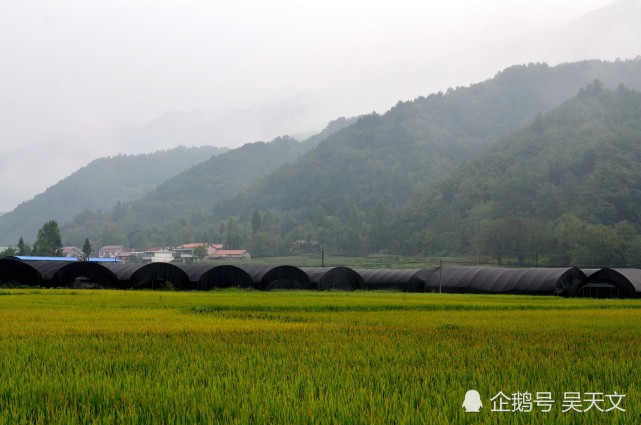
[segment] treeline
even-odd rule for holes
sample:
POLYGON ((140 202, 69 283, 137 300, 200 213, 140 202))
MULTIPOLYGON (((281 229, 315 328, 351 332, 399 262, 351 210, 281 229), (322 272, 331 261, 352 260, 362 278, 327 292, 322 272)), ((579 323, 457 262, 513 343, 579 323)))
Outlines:
MULTIPOLYGON (((100 244, 121 244, 140 249, 156 246, 171 246, 189 241, 220 241, 218 229, 226 224, 226 219, 219 225, 215 215, 216 206, 224 203, 288 162, 294 161, 330 135, 354 122, 355 118, 339 118, 331 123, 320 133, 302 142, 286 137, 280 137, 270 142, 247 143, 243 146, 212 157, 161 183, 140 199, 128 202, 119 202, 111 209, 99 210, 85 209, 61 226, 66 240, 70 245, 78 245, 86 236, 100 244)), ((231 219, 232 226, 239 220, 231 219)), ((234 243, 228 246, 240 246, 234 243)))
MULTIPOLYGON (((38 230, 36 238, 33 245, 29 245, 21 236, 18 242, 15 246, 10 246, 0 252, 0 258, 7 256, 33 256, 60 257, 64 256, 62 235, 57 221, 53 220, 49 220, 38 230)), ((81 252, 84 257, 89 258, 93 252, 93 248, 88 239, 85 239, 81 252)))
POLYGON ((579 91, 578 95, 551 113, 538 116, 530 126, 504 139, 476 159, 462 166, 431 189, 415 195, 404 210, 396 229, 422 250, 446 253, 480 253, 492 256, 500 263, 505 255, 515 257, 519 263, 538 261, 556 265, 599 266, 603 265, 638 266, 641 262, 639 235, 641 220, 638 204, 641 194, 641 94, 621 86, 614 91, 604 89, 598 80, 579 91))

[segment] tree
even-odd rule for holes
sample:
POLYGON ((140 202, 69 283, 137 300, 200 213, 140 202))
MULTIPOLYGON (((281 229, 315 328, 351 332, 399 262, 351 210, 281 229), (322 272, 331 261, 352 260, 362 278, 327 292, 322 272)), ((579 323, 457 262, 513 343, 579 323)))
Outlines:
POLYGON ((8 256, 13 256, 17 254, 17 253, 16 249, 12 247, 9 247, 4 250, 0 251, 0 258, 8 256))
POLYGON ((581 243, 580 238, 583 232, 584 227, 584 223, 573 214, 567 213, 560 217, 554 230, 554 235, 563 254, 559 259, 565 260, 568 264, 579 265, 575 262, 580 256, 578 253, 581 243))
POLYGON ((113 223, 108 223, 103 229, 103 233, 101 239, 103 244, 118 245, 127 245, 129 242, 121 227, 117 224, 113 223))
POLYGON ((262 220, 260 215, 258 211, 254 211, 254 212, 251 219, 252 229, 252 234, 256 234, 260 229, 261 231, 262 220))
POLYGON ((85 259, 88 259, 91 255, 93 251, 92 245, 90 243, 88 239, 89 238, 86 238, 82 248, 82 251, 85 259))
POLYGON ((27 244, 24 241, 22 237, 20 237, 17 247, 17 253, 15 253, 19 256, 27 256, 31 254, 31 247, 27 244))
POLYGON ((53 220, 50 220, 43 225, 38 231, 37 236, 32 249, 32 254, 39 256, 61 256, 63 244, 62 243, 62 236, 57 221, 53 220))
POLYGON ((386 208, 383 202, 379 200, 374 209, 374 213, 375 217, 373 225, 371 229, 370 239, 374 249, 374 252, 378 252, 385 247, 389 248, 390 241, 389 226, 387 222, 387 213, 386 208))
POLYGON ((206 247, 203 245, 199 245, 193 249, 193 257, 197 260, 201 260, 208 255, 208 251, 206 247))
POLYGON ((227 249, 235 249, 239 246, 240 240, 240 236, 237 224, 233 217, 229 217, 226 224, 225 228, 227 233, 225 241, 225 245, 227 249))

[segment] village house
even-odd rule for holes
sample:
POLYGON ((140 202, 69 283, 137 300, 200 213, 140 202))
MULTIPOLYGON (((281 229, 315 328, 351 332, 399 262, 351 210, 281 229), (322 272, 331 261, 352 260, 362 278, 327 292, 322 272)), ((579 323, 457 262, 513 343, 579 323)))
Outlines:
POLYGON ((218 245, 222 250, 222 244, 212 244, 201 242, 196 243, 189 243, 183 244, 174 249, 176 255, 175 257, 183 262, 191 262, 195 260, 194 251, 196 249, 199 247, 204 247, 206 250, 206 256, 212 255, 218 249, 214 246, 218 245))
POLYGON ((232 259, 241 260, 250 260, 252 255, 246 250, 218 250, 213 254, 207 257, 212 260, 228 260, 232 259))
POLYGON ((76 247, 70 246, 68 247, 63 247, 61 251, 61 255, 65 257, 74 257, 78 258, 83 256, 83 253, 81 249, 76 247))
POLYGON ((118 255, 126 251, 124 245, 107 245, 100 248, 98 252, 98 257, 103 258, 117 258, 118 255))
POLYGON ((127 251, 123 251, 119 253, 116 257, 116 258, 122 262, 126 263, 135 262, 130 260, 133 258, 141 258, 139 257, 143 254, 142 253, 128 250, 127 251))
POLYGON ((161 262, 168 263, 174 260, 174 251, 167 248, 151 248, 142 252, 142 262, 148 262, 152 263, 161 262))

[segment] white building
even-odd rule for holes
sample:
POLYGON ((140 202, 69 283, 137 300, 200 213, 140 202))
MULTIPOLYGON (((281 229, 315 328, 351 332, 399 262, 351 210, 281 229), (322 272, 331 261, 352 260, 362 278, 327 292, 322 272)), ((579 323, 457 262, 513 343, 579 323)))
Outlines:
POLYGON ((171 262, 174 258, 174 251, 166 248, 151 248, 143 252, 142 257, 143 262, 163 262, 167 263, 171 262))

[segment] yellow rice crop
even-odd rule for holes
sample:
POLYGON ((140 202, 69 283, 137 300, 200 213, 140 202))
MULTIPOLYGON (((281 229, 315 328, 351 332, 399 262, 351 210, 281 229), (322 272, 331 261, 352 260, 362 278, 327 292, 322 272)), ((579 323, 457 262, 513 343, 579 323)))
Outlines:
POLYGON ((639 352, 641 345, 641 302, 636 300, 583 300, 542 297, 382 293, 365 292, 343 293, 220 291, 197 293, 134 291, 4 290, 0 296, 0 423, 417 423, 594 423, 637 423, 641 415, 639 352), (550 412, 492 412, 490 399, 500 391, 505 393, 550 391, 554 394, 555 406, 550 412), (565 392, 625 394, 620 411, 562 412, 561 403, 565 392), (480 413, 466 413, 461 405, 468 389, 478 389, 484 405, 480 413))

